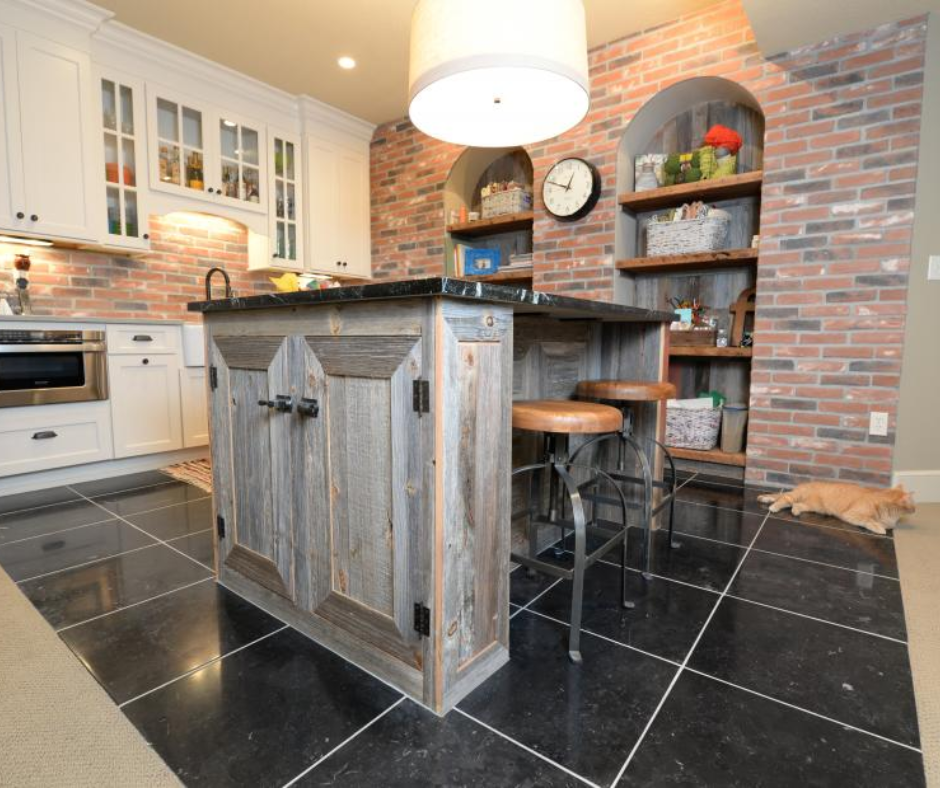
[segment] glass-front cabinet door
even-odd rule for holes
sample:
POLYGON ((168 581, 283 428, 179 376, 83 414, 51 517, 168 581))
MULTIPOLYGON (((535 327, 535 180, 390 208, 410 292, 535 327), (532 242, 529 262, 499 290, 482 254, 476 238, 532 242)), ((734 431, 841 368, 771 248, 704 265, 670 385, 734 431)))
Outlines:
POLYGON ((303 270, 302 232, 300 223, 302 194, 300 180, 301 166, 299 158, 301 147, 299 137, 271 130, 269 154, 270 182, 269 188, 270 202, 269 208, 272 263, 275 267, 293 270, 303 270))
POLYGON ((178 98, 160 93, 152 97, 150 120, 151 147, 155 149, 151 159, 152 169, 151 186, 156 189, 192 195, 205 193, 207 189, 205 173, 206 147, 205 125, 206 121, 204 110, 178 98))
POLYGON ((144 153, 141 143, 142 133, 141 86, 133 81, 102 74, 99 79, 106 210, 106 224, 105 233, 108 244, 136 248, 147 248, 149 239, 147 229, 146 190, 140 188, 138 167, 144 153))
POLYGON ((260 208, 263 204, 263 190, 261 178, 262 154, 261 142, 262 136, 257 127, 253 127, 229 116, 223 114, 218 117, 217 128, 220 143, 218 159, 221 195, 226 198, 260 208))

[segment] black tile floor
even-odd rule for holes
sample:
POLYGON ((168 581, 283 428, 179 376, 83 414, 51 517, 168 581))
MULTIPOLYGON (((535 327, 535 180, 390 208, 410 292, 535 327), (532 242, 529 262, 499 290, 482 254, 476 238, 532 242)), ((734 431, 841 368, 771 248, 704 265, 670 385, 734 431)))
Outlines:
POLYGON ((515 570, 511 577, 511 662, 441 719, 215 582, 212 570, 211 504, 203 491, 155 472, 0 498, 0 564, 185 784, 215 786, 567 786, 664 785, 687 786, 924 786, 924 779, 893 539, 861 533, 827 517, 766 516, 753 491, 715 477, 692 476, 679 490, 673 548, 664 533, 656 535, 651 577, 640 574, 640 532, 632 531, 628 590, 636 605, 630 612, 619 608, 620 572, 613 554, 590 569, 586 579, 582 667, 567 661, 568 583, 515 570))

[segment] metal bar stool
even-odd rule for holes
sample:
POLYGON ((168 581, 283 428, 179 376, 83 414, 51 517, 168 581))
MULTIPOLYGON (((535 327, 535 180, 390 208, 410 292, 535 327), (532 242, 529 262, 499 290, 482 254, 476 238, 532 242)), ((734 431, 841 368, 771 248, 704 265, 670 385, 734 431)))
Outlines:
MULTIPOLYGON (((642 487, 642 500, 638 504, 632 501, 626 503, 629 508, 639 509, 641 526, 646 530, 644 553, 645 576, 650 577, 653 548, 653 522, 668 505, 669 513, 668 535, 670 547, 678 547, 673 538, 674 505, 676 489, 676 471, 674 461, 667 447, 655 438, 645 439, 652 447, 654 457, 657 446, 662 452, 671 469, 671 481, 655 478, 650 460, 633 431, 634 419, 632 404, 660 402, 676 397, 676 387, 669 382, 613 380, 580 381, 576 390, 579 397, 603 401, 618 407, 623 416, 621 430, 613 435, 598 435, 580 446, 571 456, 572 463, 586 449, 612 439, 619 440, 616 470, 608 475, 620 483, 642 487), (641 478, 626 474, 627 446, 634 451, 641 473, 641 478), (656 489, 669 491, 654 507, 653 494, 656 489)), ((613 503, 617 501, 598 497, 598 502, 613 503)))
POLYGON ((621 545, 621 602, 626 609, 634 606, 626 597, 627 526, 626 499, 612 475, 594 466, 580 466, 570 461, 568 455, 568 439, 570 434, 603 435, 619 436, 624 418, 619 410, 608 405, 564 400, 534 400, 514 402, 512 409, 512 425, 514 429, 542 432, 545 437, 543 461, 512 469, 512 479, 532 473, 527 508, 523 514, 529 518, 529 555, 511 553, 512 560, 528 568, 573 581, 568 657, 575 663, 581 663, 580 640, 584 571, 617 545, 621 545), (585 515, 580 488, 570 472, 575 469, 582 469, 594 479, 606 480, 619 497, 622 516, 621 527, 614 529, 597 527, 593 507, 590 525, 585 515), (574 561, 571 569, 538 559, 538 531, 544 525, 559 527, 563 544, 568 526, 574 531, 574 561), (586 554, 588 534, 605 539, 601 547, 586 554), (564 511, 565 492, 572 511, 572 520, 567 524, 558 514, 564 511), (545 475, 548 479, 548 512, 541 510, 545 475))

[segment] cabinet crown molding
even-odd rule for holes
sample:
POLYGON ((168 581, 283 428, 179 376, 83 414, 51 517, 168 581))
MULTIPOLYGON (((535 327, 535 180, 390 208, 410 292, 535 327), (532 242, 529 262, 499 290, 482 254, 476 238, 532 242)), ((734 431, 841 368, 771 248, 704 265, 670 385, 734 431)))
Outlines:
POLYGON ((285 115, 296 116, 298 111, 297 97, 235 70, 116 21, 111 21, 99 28, 92 37, 94 41, 148 61, 161 70, 170 70, 187 79, 197 79, 250 100, 285 115))
POLYGON ((24 10, 55 17, 60 20, 80 27, 87 31, 93 31, 100 27, 106 21, 114 17, 114 13, 84 0, 4 0, 0 7, 5 5, 14 8, 18 7, 24 10))
POLYGON ((302 95, 297 99, 301 117, 306 131, 312 131, 308 127, 309 123, 324 125, 359 139, 367 143, 371 142, 376 125, 341 110, 307 95, 302 95))

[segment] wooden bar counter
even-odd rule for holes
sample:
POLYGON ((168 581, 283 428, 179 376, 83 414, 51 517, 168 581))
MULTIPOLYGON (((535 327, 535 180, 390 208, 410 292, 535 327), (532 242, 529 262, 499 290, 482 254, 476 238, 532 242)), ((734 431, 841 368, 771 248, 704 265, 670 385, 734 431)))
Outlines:
MULTIPOLYGON (((218 534, 215 558, 219 581, 440 714, 444 713, 509 659, 509 562, 513 492, 510 476, 514 456, 533 451, 520 436, 514 444, 510 420, 512 399, 572 398, 578 379, 665 379, 669 314, 456 279, 420 280, 192 303, 188 309, 203 313, 206 329, 215 510, 218 534)), ((639 410, 636 430, 649 435, 663 432, 664 410, 659 404, 639 410)))

